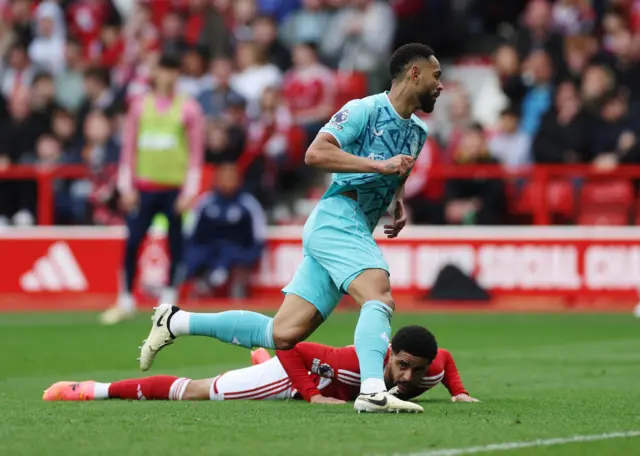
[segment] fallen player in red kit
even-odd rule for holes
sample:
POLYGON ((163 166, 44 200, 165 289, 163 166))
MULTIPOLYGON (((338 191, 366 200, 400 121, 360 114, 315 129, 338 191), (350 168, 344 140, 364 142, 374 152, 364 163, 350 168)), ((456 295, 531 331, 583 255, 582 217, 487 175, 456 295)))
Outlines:
MULTIPOLYGON (((289 351, 278 350, 272 359, 264 348, 252 353, 253 365, 246 368, 229 371, 212 378, 197 380, 164 375, 106 383, 90 381, 56 383, 44 392, 43 399, 47 401, 72 401, 114 399, 152 400, 255 400, 300 398, 313 403, 339 404, 355 400, 360 390, 359 362, 354 346, 336 348, 316 343, 302 342, 289 351)), ((417 396, 441 383, 448 389, 454 402, 479 402, 470 396, 464 387, 453 358, 447 350, 438 348, 434 336, 426 329, 420 326, 408 326, 400 329, 393 338, 385 358, 385 382, 392 393, 406 400, 417 396)))

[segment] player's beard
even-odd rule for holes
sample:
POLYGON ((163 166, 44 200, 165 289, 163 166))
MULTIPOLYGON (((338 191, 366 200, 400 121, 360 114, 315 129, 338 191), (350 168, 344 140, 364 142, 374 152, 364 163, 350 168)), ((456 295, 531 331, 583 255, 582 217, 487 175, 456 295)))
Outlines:
POLYGON ((426 93, 418 95, 418 102, 419 100, 421 110, 426 113, 430 113, 434 110, 436 99, 432 93, 428 92, 426 93))

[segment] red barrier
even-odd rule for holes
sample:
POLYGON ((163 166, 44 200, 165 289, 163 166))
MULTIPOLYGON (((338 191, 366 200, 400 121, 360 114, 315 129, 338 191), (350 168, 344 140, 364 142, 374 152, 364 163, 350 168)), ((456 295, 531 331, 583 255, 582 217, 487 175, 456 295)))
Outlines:
MULTIPOLYGON (((565 182, 579 178, 596 181, 614 182, 619 181, 626 182, 630 189, 632 179, 640 179, 640 165, 626 165, 607 172, 599 171, 589 165, 550 165, 529 167, 514 171, 493 165, 467 165, 463 166, 448 165, 434 167, 429 170, 430 178, 467 178, 471 179, 488 178, 504 179, 508 184, 520 179, 525 181, 525 186, 531 186, 526 194, 531 200, 528 208, 533 216, 534 225, 550 225, 552 220, 553 201, 548 200, 554 196, 552 184, 560 181, 565 182)), ((89 170, 81 165, 46 167, 16 165, 0 171, 0 179, 31 179, 36 181, 38 188, 38 198, 37 219, 39 225, 47 226, 53 224, 53 180, 63 178, 80 178, 89 176, 89 170)), ((213 174, 211 166, 204 171, 203 188, 208 188, 213 174)), ((640 206, 640 202, 628 201, 629 211, 634 211, 640 206)))

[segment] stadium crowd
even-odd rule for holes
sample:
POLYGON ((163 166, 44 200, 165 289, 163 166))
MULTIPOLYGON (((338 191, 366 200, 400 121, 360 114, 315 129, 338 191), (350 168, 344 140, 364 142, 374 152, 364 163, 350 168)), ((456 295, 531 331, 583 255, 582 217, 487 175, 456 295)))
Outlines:
MULTIPOLYGON (((213 0, 0 0, 0 172, 15 164, 84 164, 88 177, 55 182, 56 224, 122 224, 115 181, 127 109, 135 98, 148 91, 161 54, 180 55, 182 68, 177 90, 196 99, 207 119, 205 162, 211 164, 234 163, 244 176, 244 186, 268 211, 272 223, 290 223, 305 219, 308 198, 313 200, 324 187, 324 176, 312 175, 301 159, 307 144, 337 108, 347 100, 384 90, 390 83, 386 67, 390 53, 401 44, 413 41, 431 44, 445 65, 445 91, 429 123, 431 134, 406 189, 415 223, 502 223, 508 220, 508 184, 501 179, 429 179, 429 169, 435 164, 500 164, 509 169, 536 164, 587 163, 606 171, 626 163, 640 163, 640 0, 213 0), (476 66, 486 70, 482 87, 467 81, 476 66), (464 65, 469 55, 484 57, 479 65, 464 65)), ((28 180, 0 180, 0 224, 35 224, 36 184, 28 180)))

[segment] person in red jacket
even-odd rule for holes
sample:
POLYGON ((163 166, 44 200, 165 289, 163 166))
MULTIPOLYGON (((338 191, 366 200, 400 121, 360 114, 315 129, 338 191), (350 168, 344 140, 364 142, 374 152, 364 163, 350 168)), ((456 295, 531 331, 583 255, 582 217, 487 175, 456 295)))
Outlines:
MULTIPOLYGON (((55 383, 44 392, 43 399, 47 401, 65 400, 69 401, 109 399, 158 400, 266 400, 303 399, 311 403, 340 404, 355 400, 360 390, 360 375, 357 354, 354 346, 338 348, 316 343, 302 342, 289 351, 277 350, 275 357, 271 358, 266 350, 262 349, 252 352, 253 366, 226 372, 212 378, 197 380, 162 375, 101 384, 93 381, 55 383)), ((385 356, 385 382, 392 393, 406 400, 416 397, 442 383, 451 394, 453 402, 478 402, 464 387, 451 353, 438 347, 434 336, 422 326, 408 326, 400 329, 393 338, 385 356)))

